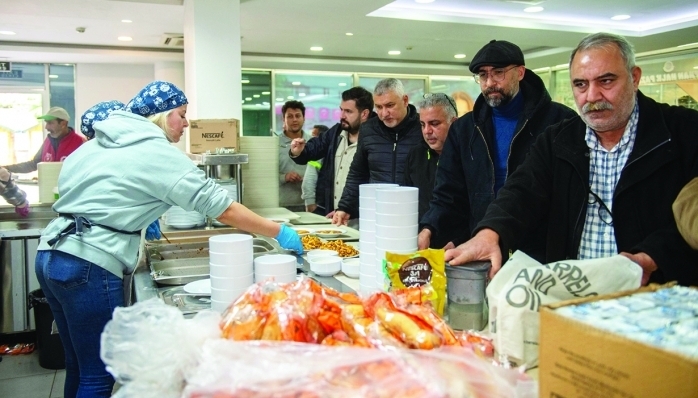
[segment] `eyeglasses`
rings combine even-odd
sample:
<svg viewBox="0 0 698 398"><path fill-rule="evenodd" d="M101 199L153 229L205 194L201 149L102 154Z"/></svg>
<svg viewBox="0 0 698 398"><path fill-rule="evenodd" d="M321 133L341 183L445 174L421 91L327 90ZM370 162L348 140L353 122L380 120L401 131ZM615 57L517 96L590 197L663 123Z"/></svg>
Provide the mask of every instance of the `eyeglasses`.
<svg viewBox="0 0 698 398"><path fill-rule="evenodd" d="M511 67L506 69L493 69L488 72L486 71L481 71L477 74L473 75L475 82L479 84L487 81L488 77L491 77L494 82L499 82L503 81L506 73L514 68L515 68L519 65L515 65Z"/></svg>
<svg viewBox="0 0 698 398"><path fill-rule="evenodd" d="M598 210L598 215L601 221L610 226L613 226L613 216L611 211L599 196L588 188L589 197L588 200L588 204L592 204L599 203Z"/></svg>
<svg viewBox="0 0 698 398"><path fill-rule="evenodd" d="M433 97L438 98L445 98L449 103L457 115L458 111L455 103L451 97L443 93L425 93L423 96L424 99L428 99Z"/></svg>

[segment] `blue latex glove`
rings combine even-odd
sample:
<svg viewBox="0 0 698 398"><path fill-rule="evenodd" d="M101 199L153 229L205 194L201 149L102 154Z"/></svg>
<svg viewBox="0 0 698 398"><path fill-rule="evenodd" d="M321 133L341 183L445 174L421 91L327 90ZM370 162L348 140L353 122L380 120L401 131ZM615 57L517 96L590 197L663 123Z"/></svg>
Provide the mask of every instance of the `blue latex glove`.
<svg viewBox="0 0 698 398"><path fill-rule="evenodd" d="M303 254L303 246L299 236L296 231L292 229L287 226L282 224L279 233L275 238L279 243L282 248L295 251L299 254Z"/></svg>
<svg viewBox="0 0 698 398"><path fill-rule="evenodd" d="M159 222L157 219L147 227L146 232L146 240L150 241L154 240L159 239L161 238L161 234L160 229Z"/></svg>

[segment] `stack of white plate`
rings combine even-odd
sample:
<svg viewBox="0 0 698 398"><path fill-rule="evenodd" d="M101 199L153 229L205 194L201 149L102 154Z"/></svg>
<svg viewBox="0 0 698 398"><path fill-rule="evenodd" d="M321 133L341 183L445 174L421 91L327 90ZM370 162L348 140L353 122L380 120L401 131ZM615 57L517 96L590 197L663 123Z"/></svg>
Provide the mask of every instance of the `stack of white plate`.
<svg viewBox="0 0 698 398"><path fill-rule="evenodd" d="M397 184L362 184L359 188L360 192L359 203L359 207L360 265L359 275L360 289L361 294L369 294L378 290L377 276L382 274L376 264L379 259L376 255L375 225L376 221L376 214L375 210L376 202L376 189L383 188L397 187ZM381 283L384 278L380 277Z"/></svg>
<svg viewBox="0 0 698 398"><path fill-rule="evenodd" d="M253 250L253 239L251 235L243 234L228 234L209 237L209 251L211 290L211 307L213 311L222 312L254 283Z"/></svg>
<svg viewBox="0 0 698 398"><path fill-rule="evenodd" d="M183 229L188 228L192 228L197 226L201 226L205 224L205 217L201 214L195 211L187 211L178 206L172 206L163 216L163 220L165 224L174 228Z"/></svg>
<svg viewBox="0 0 698 398"><path fill-rule="evenodd" d="M257 257L254 261L254 277L256 283L272 280L275 282L286 283L294 282L296 279L297 260L295 256L284 254L271 254Z"/></svg>
<svg viewBox="0 0 698 398"><path fill-rule="evenodd" d="M265 137L244 136L240 138L240 153L247 154L249 159L248 163L242 166L242 177L244 182L248 182L243 190L242 201L248 208L275 208L279 207L279 143L278 136Z"/></svg>
<svg viewBox="0 0 698 398"><path fill-rule="evenodd" d="M375 216L375 246L376 264L378 272L376 281L380 289L387 290L390 281L384 277L382 265L386 252L401 254L407 254L416 252L418 248L418 188L412 187L390 187L376 189Z"/></svg>

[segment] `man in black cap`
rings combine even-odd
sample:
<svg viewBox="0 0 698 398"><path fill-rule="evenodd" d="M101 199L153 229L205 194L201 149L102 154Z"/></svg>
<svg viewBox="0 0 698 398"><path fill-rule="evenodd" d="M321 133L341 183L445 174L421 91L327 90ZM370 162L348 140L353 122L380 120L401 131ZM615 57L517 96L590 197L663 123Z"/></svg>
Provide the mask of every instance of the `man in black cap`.
<svg viewBox="0 0 698 398"><path fill-rule="evenodd" d="M507 41L493 40L477 52L469 66L476 82L480 84L482 93L478 97L472 112L466 114L452 124L439 161L435 187L429 209L420 222L419 249L457 246L469 239L475 226L483 217L488 206L494 199L505 180L523 161L529 148L546 127L576 115L572 109L552 101L541 79L534 73L526 68L523 53L519 47ZM535 257L542 248L528 248L527 253Z"/></svg>

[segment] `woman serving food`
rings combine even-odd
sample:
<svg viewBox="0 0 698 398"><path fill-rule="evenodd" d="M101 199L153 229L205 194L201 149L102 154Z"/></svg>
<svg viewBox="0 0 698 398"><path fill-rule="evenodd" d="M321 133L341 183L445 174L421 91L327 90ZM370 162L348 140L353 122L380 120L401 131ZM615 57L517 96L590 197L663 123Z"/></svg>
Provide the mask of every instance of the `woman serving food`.
<svg viewBox="0 0 698 398"><path fill-rule="evenodd" d="M65 160L59 177L58 186L61 195L52 208L60 215L43 230L36 260L36 274L54 315L66 356L66 376L64 397L110 397L114 381L100 358L100 336L114 309L123 305L123 275L132 272L136 264L141 231L175 204L189 211L195 211L242 230L276 238L282 247L302 253L303 249L298 235L290 228L258 216L244 206L228 198L227 191L210 179L181 152L169 143L179 141L188 125L186 115L188 99L173 83L156 81L149 84L121 110L112 112L106 120L94 123L95 137L83 145Z"/></svg>

